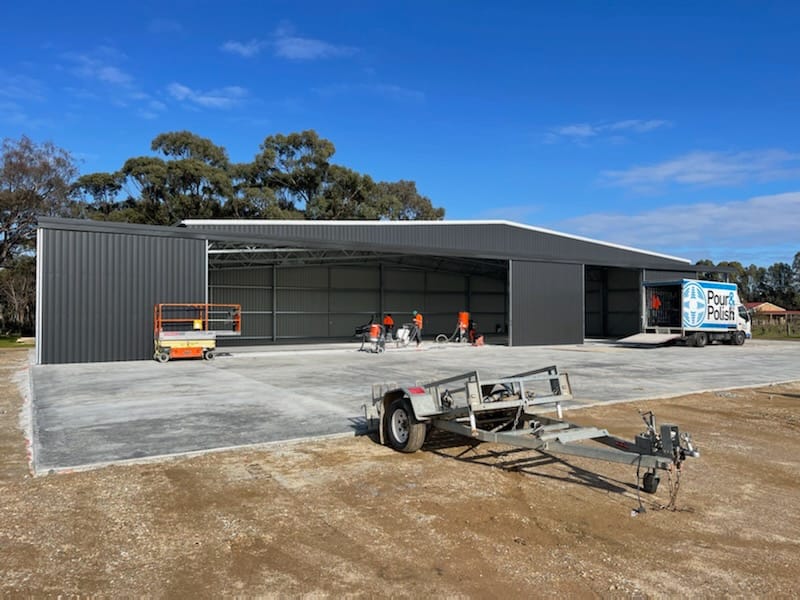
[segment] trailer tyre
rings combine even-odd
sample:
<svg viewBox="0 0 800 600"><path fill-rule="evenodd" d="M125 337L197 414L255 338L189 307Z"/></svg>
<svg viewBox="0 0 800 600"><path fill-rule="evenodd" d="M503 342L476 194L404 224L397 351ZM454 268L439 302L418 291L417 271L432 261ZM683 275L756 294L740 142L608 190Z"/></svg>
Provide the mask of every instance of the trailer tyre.
<svg viewBox="0 0 800 600"><path fill-rule="evenodd" d="M644 475L642 483L642 490L647 493L651 494L656 493L660 480L656 473L649 472Z"/></svg>
<svg viewBox="0 0 800 600"><path fill-rule="evenodd" d="M744 331L739 330L734 333L732 340L734 345L740 346L744 344L746 339L746 335Z"/></svg>
<svg viewBox="0 0 800 600"><path fill-rule="evenodd" d="M386 424L386 438L390 446L396 450L403 452L411 453L420 449L424 442L426 434L426 425L416 420L410 403L407 398L398 398L391 402L387 415Z"/></svg>
<svg viewBox="0 0 800 600"><path fill-rule="evenodd" d="M212 360L215 358L215 354L213 351L209 350L203 353L203 358L206 360Z"/></svg>
<svg viewBox="0 0 800 600"><path fill-rule="evenodd" d="M438 334L435 338L435 342L440 344L448 342L449 340L448 336L445 334Z"/></svg>

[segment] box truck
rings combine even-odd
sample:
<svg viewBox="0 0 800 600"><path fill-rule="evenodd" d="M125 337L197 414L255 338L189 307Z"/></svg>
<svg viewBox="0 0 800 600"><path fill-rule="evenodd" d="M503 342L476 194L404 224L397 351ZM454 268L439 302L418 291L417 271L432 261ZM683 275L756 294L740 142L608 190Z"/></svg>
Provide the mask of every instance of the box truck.
<svg viewBox="0 0 800 600"><path fill-rule="evenodd" d="M662 282L644 282L642 292L642 328L641 333L619 340L623 343L640 344L662 344L673 341L681 340L692 346L701 347L717 341L741 346L751 335L751 325L750 316L740 300L736 284L719 282L683 279L678 281Z"/></svg>

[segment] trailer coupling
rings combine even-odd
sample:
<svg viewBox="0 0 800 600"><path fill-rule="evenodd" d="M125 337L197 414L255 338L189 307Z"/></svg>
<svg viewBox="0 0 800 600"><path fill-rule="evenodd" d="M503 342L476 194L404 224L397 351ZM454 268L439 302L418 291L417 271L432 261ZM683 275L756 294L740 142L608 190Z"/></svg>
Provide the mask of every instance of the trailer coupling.
<svg viewBox="0 0 800 600"><path fill-rule="evenodd" d="M404 387L393 384L373 385L373 403L365 408L368 427L379 433L380 441L401 452L414 452L422 447L430 431L436 429L460 435L474 440L632 465L637 468L637 481L642 468L646 471L641 479L643 492L655 493L659 483L658 470L679 471L685 458L699 456L690 434L680 432L678 425L656 423L655 415L651 411L640 413L647 429L630 441L611 435L604 429L577 425L562 419L562 402L573 399L568 374L559 372L555 365L489 381L480 379L476 371L440 380Z"/></svg>

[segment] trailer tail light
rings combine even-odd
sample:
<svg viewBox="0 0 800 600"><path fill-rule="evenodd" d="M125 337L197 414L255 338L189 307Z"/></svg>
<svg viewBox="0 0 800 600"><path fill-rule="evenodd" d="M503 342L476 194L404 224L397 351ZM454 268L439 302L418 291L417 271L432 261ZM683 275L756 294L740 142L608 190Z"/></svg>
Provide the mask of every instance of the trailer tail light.
<svg viewBox="0 0 800 600"><path fill-rule="evenodd" d="M413 395L423 395L427 393L424 387L418 386L414 387L412 387L408 388L408 392Z"/></svg>

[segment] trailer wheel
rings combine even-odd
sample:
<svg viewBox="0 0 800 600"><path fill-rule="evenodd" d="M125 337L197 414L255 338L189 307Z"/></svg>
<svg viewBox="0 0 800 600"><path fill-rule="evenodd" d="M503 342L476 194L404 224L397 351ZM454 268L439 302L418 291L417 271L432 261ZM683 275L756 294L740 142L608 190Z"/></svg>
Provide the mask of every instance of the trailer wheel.
<svg viewBox="0 0 800 600"><path fill-rule="evenodd" d="M416 421L410 402L405 398L397 398L389 406L386 423L386 438L390 446L396 450L409 453L419 450L424 443L426 432L426 424Z"/></svg>
<svg viewBox="0 0 800 600"><path fill-rule="evenodd" d="M693 346L700 348L706 346L708 339L706 333L702 332L698 332L693 335Z"/></svg>
<svg viewBox="0 0 800 600"><path fill-rule="evenodd" d="M203 358L206 360L212 360L215 358L215 354L213 351L209 350L203 353Z"/></svg>
<svg viewBox="0 0 800 600"><path fill-rule="evenodd" d="M435 337L435 342L440 344L448 342L449 338L446 334L440 334Z"/></svg>
<svg viewBox="0 0 800 600"><path fill-rule="evenodd" d="M642 490L647 493L651 494L656 493L660 480L660 478L653 472L648 472L643 476Z"/></svg>
<svg viewBox="0 0 800 600"><path fill-rule="evenodd" d="M746 335L744 331L739 330L734 333L732 340L734 345L740 346L744 344L746 339Z"/></svg>
<svg viewBox="0 0 800 600"><path fill-rule="evenodd" d="M169 361L170 357L169 353L165 351L160 351L156 356L156 360L161 363L165 363Z"/></svg>

